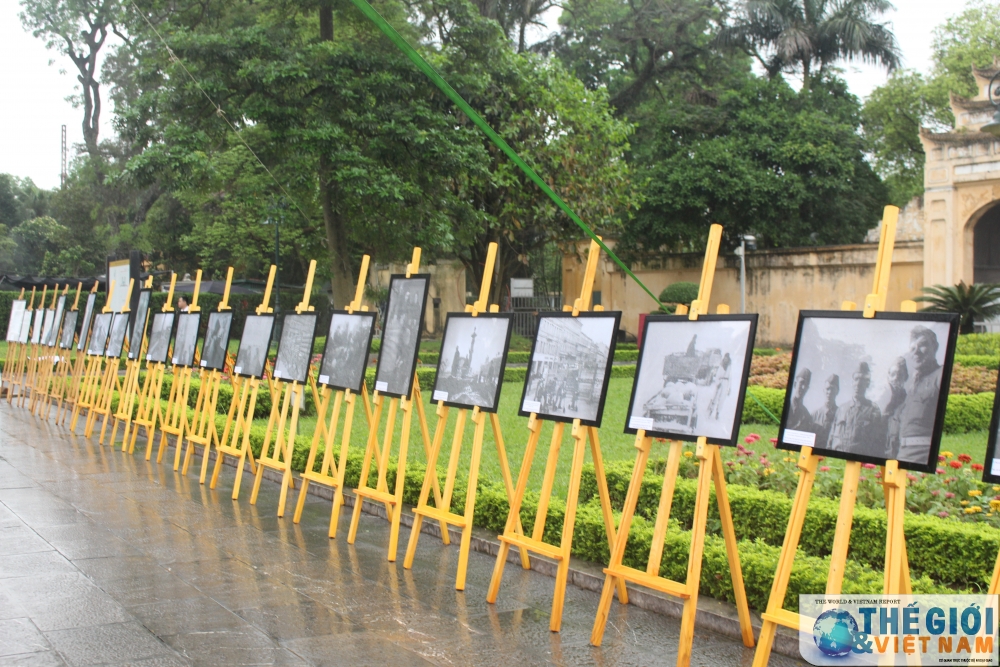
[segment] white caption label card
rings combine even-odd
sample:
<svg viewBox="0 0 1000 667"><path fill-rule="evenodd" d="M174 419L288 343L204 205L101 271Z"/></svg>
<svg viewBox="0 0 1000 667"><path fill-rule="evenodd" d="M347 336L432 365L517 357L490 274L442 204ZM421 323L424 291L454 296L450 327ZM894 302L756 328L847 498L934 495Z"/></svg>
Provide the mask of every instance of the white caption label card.
<svg viewBox="0 0 1000 667"><path fill-rule="evenodd" d="M1000 475L1000 458L996 458L992 460L991 469L991 475Z"/></svg>
<svg viewBox="0 0 1000 667"><path fill-rule="evenodd" d="M433 401L447 401L450 394L446 391L440 390L435 390L433 394Z"/></svg>
<svg viewBox="0 0 1000 667"><path fill-rule="evenodd" d="M541 405L539 401L525 400L522 407L524 411L531 413L538 413L541 409Z"/></svg>
<svg viewBox="0 0 1000 667"><path fill-rule="evenodd" d="M329 383L329 377L328 375L324 375L320 374L318 379L321 384L325 384Z"/></svg>
<svg viewBox="0 0 1000 667"><path fill-rule="evenodd" d="M273 375L275 379L280 379L281 377L281 373L276 371Z"/></svg>
<svg viewBox="0 0 1000 667"><path fill-rule="evenodd" d="M384 392L388 390L388 383L384 381L376 381L375 386L375 390Z"/></svg>
<svg viewBox="0 0 1000 667"><path fill-rule="evenodd" d="M201 367L205 367L207 365L207 361L205 359L201 359L203 360L200 360L200 365Z"/></svg>
<svg viewBox="0 0 1000 667"><path fill-rule="evenodd" d="M179 363L178 362L178 357L177 359L176 357L172 359L172 363L175 364Z"/></svg>
<svg viewBox="0 0 1000 667"><path fill-rule="evenodd" d="M787 444L812 447L815 443L816 434L811 432L802 431L786 428L783 437L783 441Z"/></svg>
<svg viewBox="0 0 1000 667"><path fill-rule="evenodd" d="M146 356L146 360L148 361L151 360L151 354L147 354Z"/></svg>
<svg viewBox="0 0 1000 667"><path fill-rule="evenodd" d="M240 374L242 371L242 367L238 366L237 366L233 368L235 374Z"/></svg>
<svg viewBox="0 0 1000 667"><path fill-rule="evenodd" d="M654 425L654 420L651 418L647 418L635 416L630 417L629 427L638 430L652 430Z"/></svg>

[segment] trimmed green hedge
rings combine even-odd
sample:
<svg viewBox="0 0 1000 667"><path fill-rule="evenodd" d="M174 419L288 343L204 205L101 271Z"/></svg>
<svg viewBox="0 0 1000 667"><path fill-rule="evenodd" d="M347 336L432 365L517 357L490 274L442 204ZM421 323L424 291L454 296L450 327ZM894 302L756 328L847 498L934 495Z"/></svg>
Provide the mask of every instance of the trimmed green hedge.
<svg viewBox="0 0 1000 667"><path fill-rule="evenodd" d="M992 333L984 333L982 334L967 334L959 336L956 347L956 355L979 355L1000 356L1000 334Z"/></svg>
<svg viewBox="0 0 1000 667"><path fill-rule="evenodd" d="M997 370L1000 365L1000 356L994 355L961 355L955 354L955 364L966 367L984 367L993 370Z"/></svg>

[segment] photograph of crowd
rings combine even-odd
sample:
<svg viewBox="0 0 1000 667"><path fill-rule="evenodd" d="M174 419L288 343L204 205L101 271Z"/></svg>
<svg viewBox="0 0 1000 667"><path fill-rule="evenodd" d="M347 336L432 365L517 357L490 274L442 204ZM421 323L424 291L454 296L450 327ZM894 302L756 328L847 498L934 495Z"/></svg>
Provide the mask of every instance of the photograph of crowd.
<svg viewBox="0 0 1000 667"><path fill-rule="evenodd" d="M129 313L115 313L112 322L108 345L106 348L105 356L112 358L116 358L120 357L122 352L126 335L129 317Z"/></svg>
<svg viewBox="0 0 1000 667"><path fill-rule="evenodd" d="M476 317L462 313L450 313L446 323L432 396L434 402L440 401L457 406L471 408L478 406L482 411L495 412L497 408L511 329L511 316L507 314L481 314Z"/></svg>
<svg viewBox="0 0 1000 667"><path fill-rule="evenodd" d="M811 446L818 453L834 457L875 463L897 459L905 468L932 471L936 465L943 415L950 375L958 317L948 314L922 314L880 313L875 319L863 319L859 313L844 314L819 311L801 312L778 444L783 447Z"/></svg>
<svg viewBox="0 0 1000 667"><path fill-rule="evenodd" d="M375 322L375 314L366 312L350 313L337 311L332 315L318 378L319 383L338 390L348 389L357 393L362 392L365 370L367 366Z"/></svg>
<svg viewBox="0 0 1000 667"><path fill-rule="evenodd" d="M199 363L200 367L215 370L222 370L225 364L226 354L233 315L232 310L222 312L211 312L209 316L207 330L202 349L201 359Z"/></svg>
<svg viewBox="0 0 1000 667"><path fill-rule="evenodd" d="M94 319L93 328L87 350L87 354L92 355L102 355L106 347L113 315L112 313L98 313Z"/></svg>
<svg viewBox="0 0 1000 667"><path fill-rule="evenodd" d="M625 430L629 434L643 428L649 436L691 440L704 435L712 444L736 444L757 319L757 315L704 315L694 322L682 316L650 316L646 321Z"/></svg>
<svg viewBox="0 0 1000 667"><path fill-rule="evenodd" d="M306 382L308 376L317 320L318 316L314 313L288 314L284 319L274 367L274 378L287 382L297 382L301 384Z"/></svg>
<svg viewBox="0 0 1000 667"><path fill-rule="evenodd" d="M233 372L237 375L260 378L263 376L264 368L268 353L275 319L274 315L247 315Z"/></svg>
<svg viewBox="0 0 1000 667"><path fill-rule="evenodd" d="M174 341L172 364L178 366L191 367L194 362L194 355L196 350L200 323L200 313L181 313L178 319L178 323Z"/></svg>
<svg viewBox="0 0 1000 667"><path fill-rule="evenodd" d="M82 324L77 345L77 351L85 350L92 325L95 307L96 294L90 293L87 298Z"/></svg>
<svg viewBox="0 0 1000 667"><path fill-rule="evenodd" d="M163 312L154 314L149 340L146 357L147 361L154 363L164 363L167 358L172 330L175 317L175 313L171 312L164 313Z"/></svg>
<svg viewBox="0 0 1000 667"><path fill-rule="evenodd" d="M400 397L410 397L423 320L430 275L421 274L407 278L401 275L391 276L387 312L385 317L380 351L376 371L375 389L383 394Z"/></svg>
<svg viewBox="0 0 1000 667"><path fill-rule="evenodd" d="M151 294L150 290L141 290L139 295L131 332L129 339L129 344L128 359L135 359L140 353L143 338L146 328L146 322L148 317L150 298Z"/></svg>
<svg viewBox="0 0 1000 667"><path fill-rule="evenodd" d="M60 335L59 348L64 349L70 349L73 344L76 327L79 315L79 311L75 311L71 310L66 313L64 318Z"/></svg>
<svg viewBox="0 0 1000 667"><path fill-rule="evenodd" d="M579 418L584 425L599 426L601 419L621 312L588 313L573 317L566 313L539 313L536 337L532 349L527 376L522 397L520 414L525 417L533 413L545 418L567 422Z"/></svg>
<svg viewBox="0 0 1000 667"><path fill-rule="evenodd" d="M14 342L18 340L21 328L21 323L26 311L26 301L22 299L12 302L10 318L9 320L6 339L7 342Z"/></svg>

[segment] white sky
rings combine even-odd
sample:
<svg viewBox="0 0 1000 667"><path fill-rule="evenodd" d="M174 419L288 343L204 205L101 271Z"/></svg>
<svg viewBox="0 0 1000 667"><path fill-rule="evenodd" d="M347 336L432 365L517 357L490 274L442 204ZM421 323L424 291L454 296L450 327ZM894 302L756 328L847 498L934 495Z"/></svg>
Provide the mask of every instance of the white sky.
<svg viewBox="0 0 1000 667"><path fill-rule="evenodd" d="M29 177L39 186L49 188L58 187L60 164L60 126L66 124L71 161L76 152L73 145L82 143L82 110L76 109L64 99L73 93L76 80L72 63L57 53L46 50L43 41L24 31L18 18L19 4L16 0L0 0L0 61L7 64L0 71L0 90L4 91L0 109L0 173L10 173L20 177ZM904 66L925 72L929 71L931 31L948 17L962 11L967 0L896 0L896 10L886 17L892 23L904 56ZM883 70L870 66L846 64L845 74L852 91L862 98L887 78ZM111 134L111 110L105 91L101 133L105 138ZM554 10L547 19L553 30L557 25L558 10ZM546 35L550 30L538 30L532 37L537 39Z"/></svg>

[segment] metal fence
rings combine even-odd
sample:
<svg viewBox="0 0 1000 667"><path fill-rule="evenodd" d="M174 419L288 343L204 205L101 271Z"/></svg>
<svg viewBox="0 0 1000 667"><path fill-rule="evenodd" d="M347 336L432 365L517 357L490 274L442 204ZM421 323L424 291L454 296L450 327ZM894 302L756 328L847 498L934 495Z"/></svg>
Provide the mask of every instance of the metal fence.
<svg viewBox="0 0 1000 667"><path fill-rule="evenodd" d="M527 338L534 338L536 331L536 313L550 311L560 311L562 307L562 295L557 295L526 297L508 297L506 301L506 307L505 311L513 313L513 320L514 332Z"/></svg>

